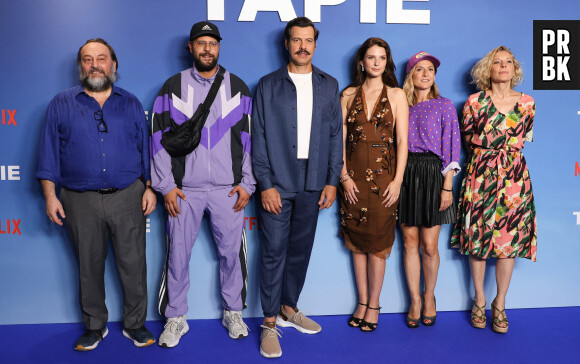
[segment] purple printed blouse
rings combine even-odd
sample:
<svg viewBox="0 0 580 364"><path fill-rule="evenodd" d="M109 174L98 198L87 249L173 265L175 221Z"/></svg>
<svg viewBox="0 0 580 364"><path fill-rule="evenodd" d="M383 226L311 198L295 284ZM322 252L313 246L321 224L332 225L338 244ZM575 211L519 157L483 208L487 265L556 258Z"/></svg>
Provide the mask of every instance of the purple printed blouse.
<svg viewBox="0 0 580 364"><path fill-rule="evenodd" d="M409 125L408 146L409 152L431 152L437 155L442 161L442 174L445 175L449 170L453 169L456 175L461 169L459 163L460 151L461 147L460 140L460 134L456 110L451 100L441 97L421 102L409 108Z"/></svg>

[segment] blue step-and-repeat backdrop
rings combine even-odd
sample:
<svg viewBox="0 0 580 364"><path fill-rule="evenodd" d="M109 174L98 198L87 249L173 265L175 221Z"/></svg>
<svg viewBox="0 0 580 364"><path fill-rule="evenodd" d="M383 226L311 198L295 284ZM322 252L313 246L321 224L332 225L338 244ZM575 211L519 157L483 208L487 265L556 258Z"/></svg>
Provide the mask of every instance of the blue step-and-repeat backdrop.
<svg viewBox="0 0 580 364"><path fill-rule="evenodd" d="M443 95L454 102L459 112L468 95L476 91L469 83L469 69L492 48L502 44L510 47L523 65L525 81L515 89L531 94L536 99L535 140L524 149L532 178L539 226L537 262L517 260L507 302L508 308L580 306L580 290L578 285L580 245L580 90L554 90L566 86L566 74L578 78L578 55L566 59L566 50L580 47L577 31L563 47L552 46L557 55L553 62L543 59L541 47L534 47L534 20L579 20L580 10L577 0L493 0L479 1L447 0L177 0L167 1L145 0L76 0L15 0L0 2L0 324L79 322L78 281L75 257L64 228L52 224L46 216L43 196L35 174L37 145L47 106L54 94L78 84L76 51L88 38L104 37L115 49L119 59L120 86L137 95L146 110L151 110L157 92L168 77L191 66L191 55L184 50L192 23L203 20L215 20L223 37L219 62L243 79L254 92L259 78L287 61L282 32L286 22L296 16L309 16L321 29L313 64L337 78L342 88L348 85L353 54L366 37L377 36L386 39L391 47L400 82L408 57L425 49L442 60L436 80ZM338 209L336 205L321 213L310 268L299 306L315 315L349 314L357 301L350 255L339 236ZM192 253L188 319L215 318L221 316L217 255L206 223ZM449 248L450 226L443 227L439 243L441 264L436 293L439 310L465 310L471 306L473 292L467 258ZM160 203L147 222L147 245L149 300L149 319L161 319L156 310L157 296L165 252L165 211ZM406 312L409 303L403 267L400 232L388 264L381 298L382 312ZM249 287L247 316L262 316L258 291L260 223L254 198L246 209L246 231L248 238ZM122 319L122 292L111 249L106 272L107 302L113 322ZM489 298L495 295L494 263L490 263L486 275L486 292ZM534 81L548 80L556 76L552 89L534 89ZM544 34L546 48L552 39L568 39ZM538 74L534 74L534 65L543 65ZM458 191L462 175L453 182Z"/></svg>

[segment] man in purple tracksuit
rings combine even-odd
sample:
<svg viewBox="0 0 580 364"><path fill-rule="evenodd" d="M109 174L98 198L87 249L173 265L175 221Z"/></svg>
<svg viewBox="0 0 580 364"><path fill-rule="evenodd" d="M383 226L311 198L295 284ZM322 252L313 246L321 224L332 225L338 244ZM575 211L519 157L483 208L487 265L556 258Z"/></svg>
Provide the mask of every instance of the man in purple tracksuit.
<svg viewBox="0 0 580 364"><path fill-rule="evenodd" d="M188 47L194 58L194 66L177 74L166 81L154 103L153 112L153 133L151 142L152 164L152 186L164 196L168 217L168 251L160 294L159 311L168 319L158 344L163 347L174 347L189 329L185 316L187 309L187 293L189 286L189 264L192 247L197 237L204 214L208 215L220 259L220 278L224 312L222 323L228 330L230 337L235 339L247 336L247 327L242 320L241 312L245 305L247 268L244 226L244 209L255 189L255 180L251 168L249 124L252 103L250 91L241 79L226 71L221 85L213 103L203 129L199 146L185 157L171 157L161 144L161 137L174 123L181 124L191 118L199 105L203 103L219 70L218 62L221 37L218 28L210 22L199 22L192 26Z"/></svg>

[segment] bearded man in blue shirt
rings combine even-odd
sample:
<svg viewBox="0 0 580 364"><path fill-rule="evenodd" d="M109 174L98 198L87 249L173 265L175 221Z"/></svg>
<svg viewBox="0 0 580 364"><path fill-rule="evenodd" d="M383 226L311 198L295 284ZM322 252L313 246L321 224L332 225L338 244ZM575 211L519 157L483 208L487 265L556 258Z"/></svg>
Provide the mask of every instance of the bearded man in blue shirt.
<svg viewBox="0 0 580 364"><path fill-rule="evenodd" d="M84 351L93 350L108 333L107 327L108 313L105 303L104 271L109 239L112 238L118 271L122 282L124 297L123 335L140 347L155 343L154 335L144 327L147 311L147 284L145 219L156 207L156 197L150 186L149 143L149 129L142 105L134 95L113 85L117 78L118 61L113 49L104 39L96 38L87 41L79 50L77 56L81 84L56 95L49 105L40 141L36 176L40 181L46 201L46 212L52 222L61 226L65 224L78 259L79 269L80 303L86 331L75 343L74 350ZM60 201L56 194L56 185L60 185Z"/></svg>

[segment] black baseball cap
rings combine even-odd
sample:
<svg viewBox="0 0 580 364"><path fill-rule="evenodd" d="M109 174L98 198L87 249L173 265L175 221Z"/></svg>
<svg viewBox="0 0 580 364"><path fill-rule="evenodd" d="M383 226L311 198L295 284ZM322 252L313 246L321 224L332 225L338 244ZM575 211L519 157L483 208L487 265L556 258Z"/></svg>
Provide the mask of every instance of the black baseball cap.
<svg viewBox="0 0 580 364"><path fill-rule="evenodd" d="M220 35L218 27L214 24L210 22L206 21L202 21L194 24L191 29L190 34L190 42L197 38L205 35L214 37L216 40L221 41L222 39Z"/></svg>

